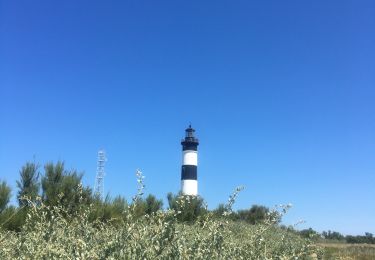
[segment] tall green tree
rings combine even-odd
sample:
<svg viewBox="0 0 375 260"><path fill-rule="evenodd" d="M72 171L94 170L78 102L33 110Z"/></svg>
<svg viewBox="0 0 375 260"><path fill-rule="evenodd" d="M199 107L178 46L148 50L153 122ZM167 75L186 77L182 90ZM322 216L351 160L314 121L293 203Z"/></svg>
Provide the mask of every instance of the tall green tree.
<svg viewBox="0 0 375 260"><path fill-rule="evenodd" d="M65 170L64 163L59 160L55 165L52 163L47 163L44 168L45 168L45 173L42 179L42 197L45 204L53 206L60 205L66 208L71 212L76 210L80 205L90 203L92 199L92 192L90 188L81 186L81 181L84 173L79 173L75 170L71 170L69 171Z"/></svg>
<svg viewBox="0 0 375 260"><path fill-rule="evenodd" d="M7 184L5 181L1 181L0 184L0 213L2 213L6 208L10 200L11 194L11 189Z"/></svg>
<svg viewBox="0 0 375 260"><path fill-rule="evenodd" d="M112 206L114 211L117 215L124 213L127 208L128 204L125 198L119 195L117 196L116 196L112 202Z"/></svg>
<svg viewBox="0 0 375 260"><path fill-rule="evenodd" d="M217 208L212 211L215 217L219 217L217 218L223 217L224 213L227 209L226 210L225 204L221 203L217 206Z"/></svg>
<svg viewBox="0 0 375 260"><path fill-rule="evenodd" d="M319 233L318 232L314 230L310 227L309 229L304 229L298 232L302 237L307 238L318 237Z"/></svg>
<svg viewBox="0 0 375 260"><path fill-rule="evenodd" d="M28 162L21 168L20 173L20 179L21 180L17 181L17 186L19 190L17 196L19 202L19 206L23 206L27 204L27 200L25 198L26 196L29 201L35 201L37 196L38 196L40 187L39 178L40 174L38 171L39 166L37 164Z"/></svg>
<svg viewBox="0 0 375 260"><path fill-rule="evenodd" d="M253 205L250 209L242 210L238 210L236 214L238 219L246 222L250 224L256 224L265 221L268 216L269 210L267 207L259 205Z"/></svg>
<svg viewBox="0 0 375 260"><path fill-rule="evenodd" d="M322 235L325 239L337 240L341 241L339 240L344 240L345 238L341 233L334 231L328 230L328 232L323 230Z"/></svg>
<svg viewBox="0 0 375 260"><path fill-rule="evenodd" d="M111 220L113 224L114 223L119 220L123 219L125 217L125 213L128 207L128 204L125 198L119 195L112 199L109 194L107 194L104 200L100 199L98 196L94 196L93 205L93 209L91 212L90 219L93 220L100 220L104 222Z"/></svg>
<svg viewBox="0 0 375 260"><path fill-rule="evenodd" d="M163 204L162 200L157 199L154 195L150 194L146 197L145 201L146 205L145 213L150 215L151 214L158 211L162 209Z"/></svg>
<svg viewBox="0 0 375 260"><path fill-rule="evenodd" d="M65 174L64 163L60 161L58 161L55 165L52 163L47 163L44 167L45 172L41 182L42 184L42 197L45 204L52 205L56 205L58 204L60 200L59 198L59 194L62 190L61 186L62 186L63 179Z"/></svg>
<svg viewBox="0 0 375 260"><path fill-rule="evenodd" d="M199 216L205 214L207 211L204 205L204 201L202 197L198 196L194 196L182 195L181 194L175 195L171 193L168 193L167 196L169 207L169 209L172 209L179 213L176 217L181 221L190 222L195 221L198 217Z"/></svg>

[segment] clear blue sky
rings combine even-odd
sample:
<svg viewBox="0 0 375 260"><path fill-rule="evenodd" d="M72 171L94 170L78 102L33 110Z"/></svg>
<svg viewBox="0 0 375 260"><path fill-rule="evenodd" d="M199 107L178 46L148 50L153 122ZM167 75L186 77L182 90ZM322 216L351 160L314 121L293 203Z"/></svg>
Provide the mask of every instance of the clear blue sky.
<svg viewBox="0 0 375 260"><path fill-rule="evenodd" d="M180 141L190 120L200 140L198 176L200 193L212 208L225 201L237 184L246 186L236 204L236 208L246 208L254 204L272 205L290 202L294 205L284 222L290 224L302 219L308 222L299 228L311 227L319 231L331 229L347 234L361 234L366 231L375 232L375 1L99 1L13 1L0 0L0 176L15 188L19 169L25 162L33 159L42 164L50 161L65 160L67 167L85 171L84 184L94 186L97 152L101 147L107 151L105 190L112 195L120 194L129 198L136 192L135 169L140 168L146 177L147 192L163 198L169 191L178 192L180 185L181 149Z"/></svg>

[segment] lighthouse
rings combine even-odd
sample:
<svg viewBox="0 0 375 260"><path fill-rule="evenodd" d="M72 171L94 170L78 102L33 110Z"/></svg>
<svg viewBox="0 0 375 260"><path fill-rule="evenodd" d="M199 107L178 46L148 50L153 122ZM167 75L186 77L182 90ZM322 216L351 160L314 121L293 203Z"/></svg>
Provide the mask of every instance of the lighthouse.
<svg viewBox="0 0 375 260"><path fill-rule="evenodd" d="M195 138L194 134L195 130L190 125L185 131L185 138L181 140L182 150L182 157L181 180L181 193L184 195L190 195L194 196L198 195L197 169L198 158L197 149L199 142L197 138Z"/></svg>

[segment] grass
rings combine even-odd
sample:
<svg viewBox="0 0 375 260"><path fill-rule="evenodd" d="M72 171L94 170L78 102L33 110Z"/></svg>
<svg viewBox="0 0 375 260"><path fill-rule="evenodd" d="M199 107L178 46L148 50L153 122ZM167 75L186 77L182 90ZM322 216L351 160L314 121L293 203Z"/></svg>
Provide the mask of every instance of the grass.
<svg viewBox="0 0 375 260"><path fill-rule="evenodd" d="M352 260L350 259L367 260L375 260L375 245L365 244L358 244L336 243L321 243L317 245L320 245L324 250L323 259L345 259Z"/></svg>

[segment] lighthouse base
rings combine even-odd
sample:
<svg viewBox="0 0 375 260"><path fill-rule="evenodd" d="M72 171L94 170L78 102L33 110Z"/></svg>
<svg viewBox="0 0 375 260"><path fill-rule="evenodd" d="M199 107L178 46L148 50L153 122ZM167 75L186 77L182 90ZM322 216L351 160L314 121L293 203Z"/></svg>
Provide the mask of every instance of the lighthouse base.
<svg viewBox="0 0 375 260"><path fill-rule="evenodd" d="M197 180L181 180L181 191L183 195L188 195L197 196L198 194L198 184Z"/></svg>

